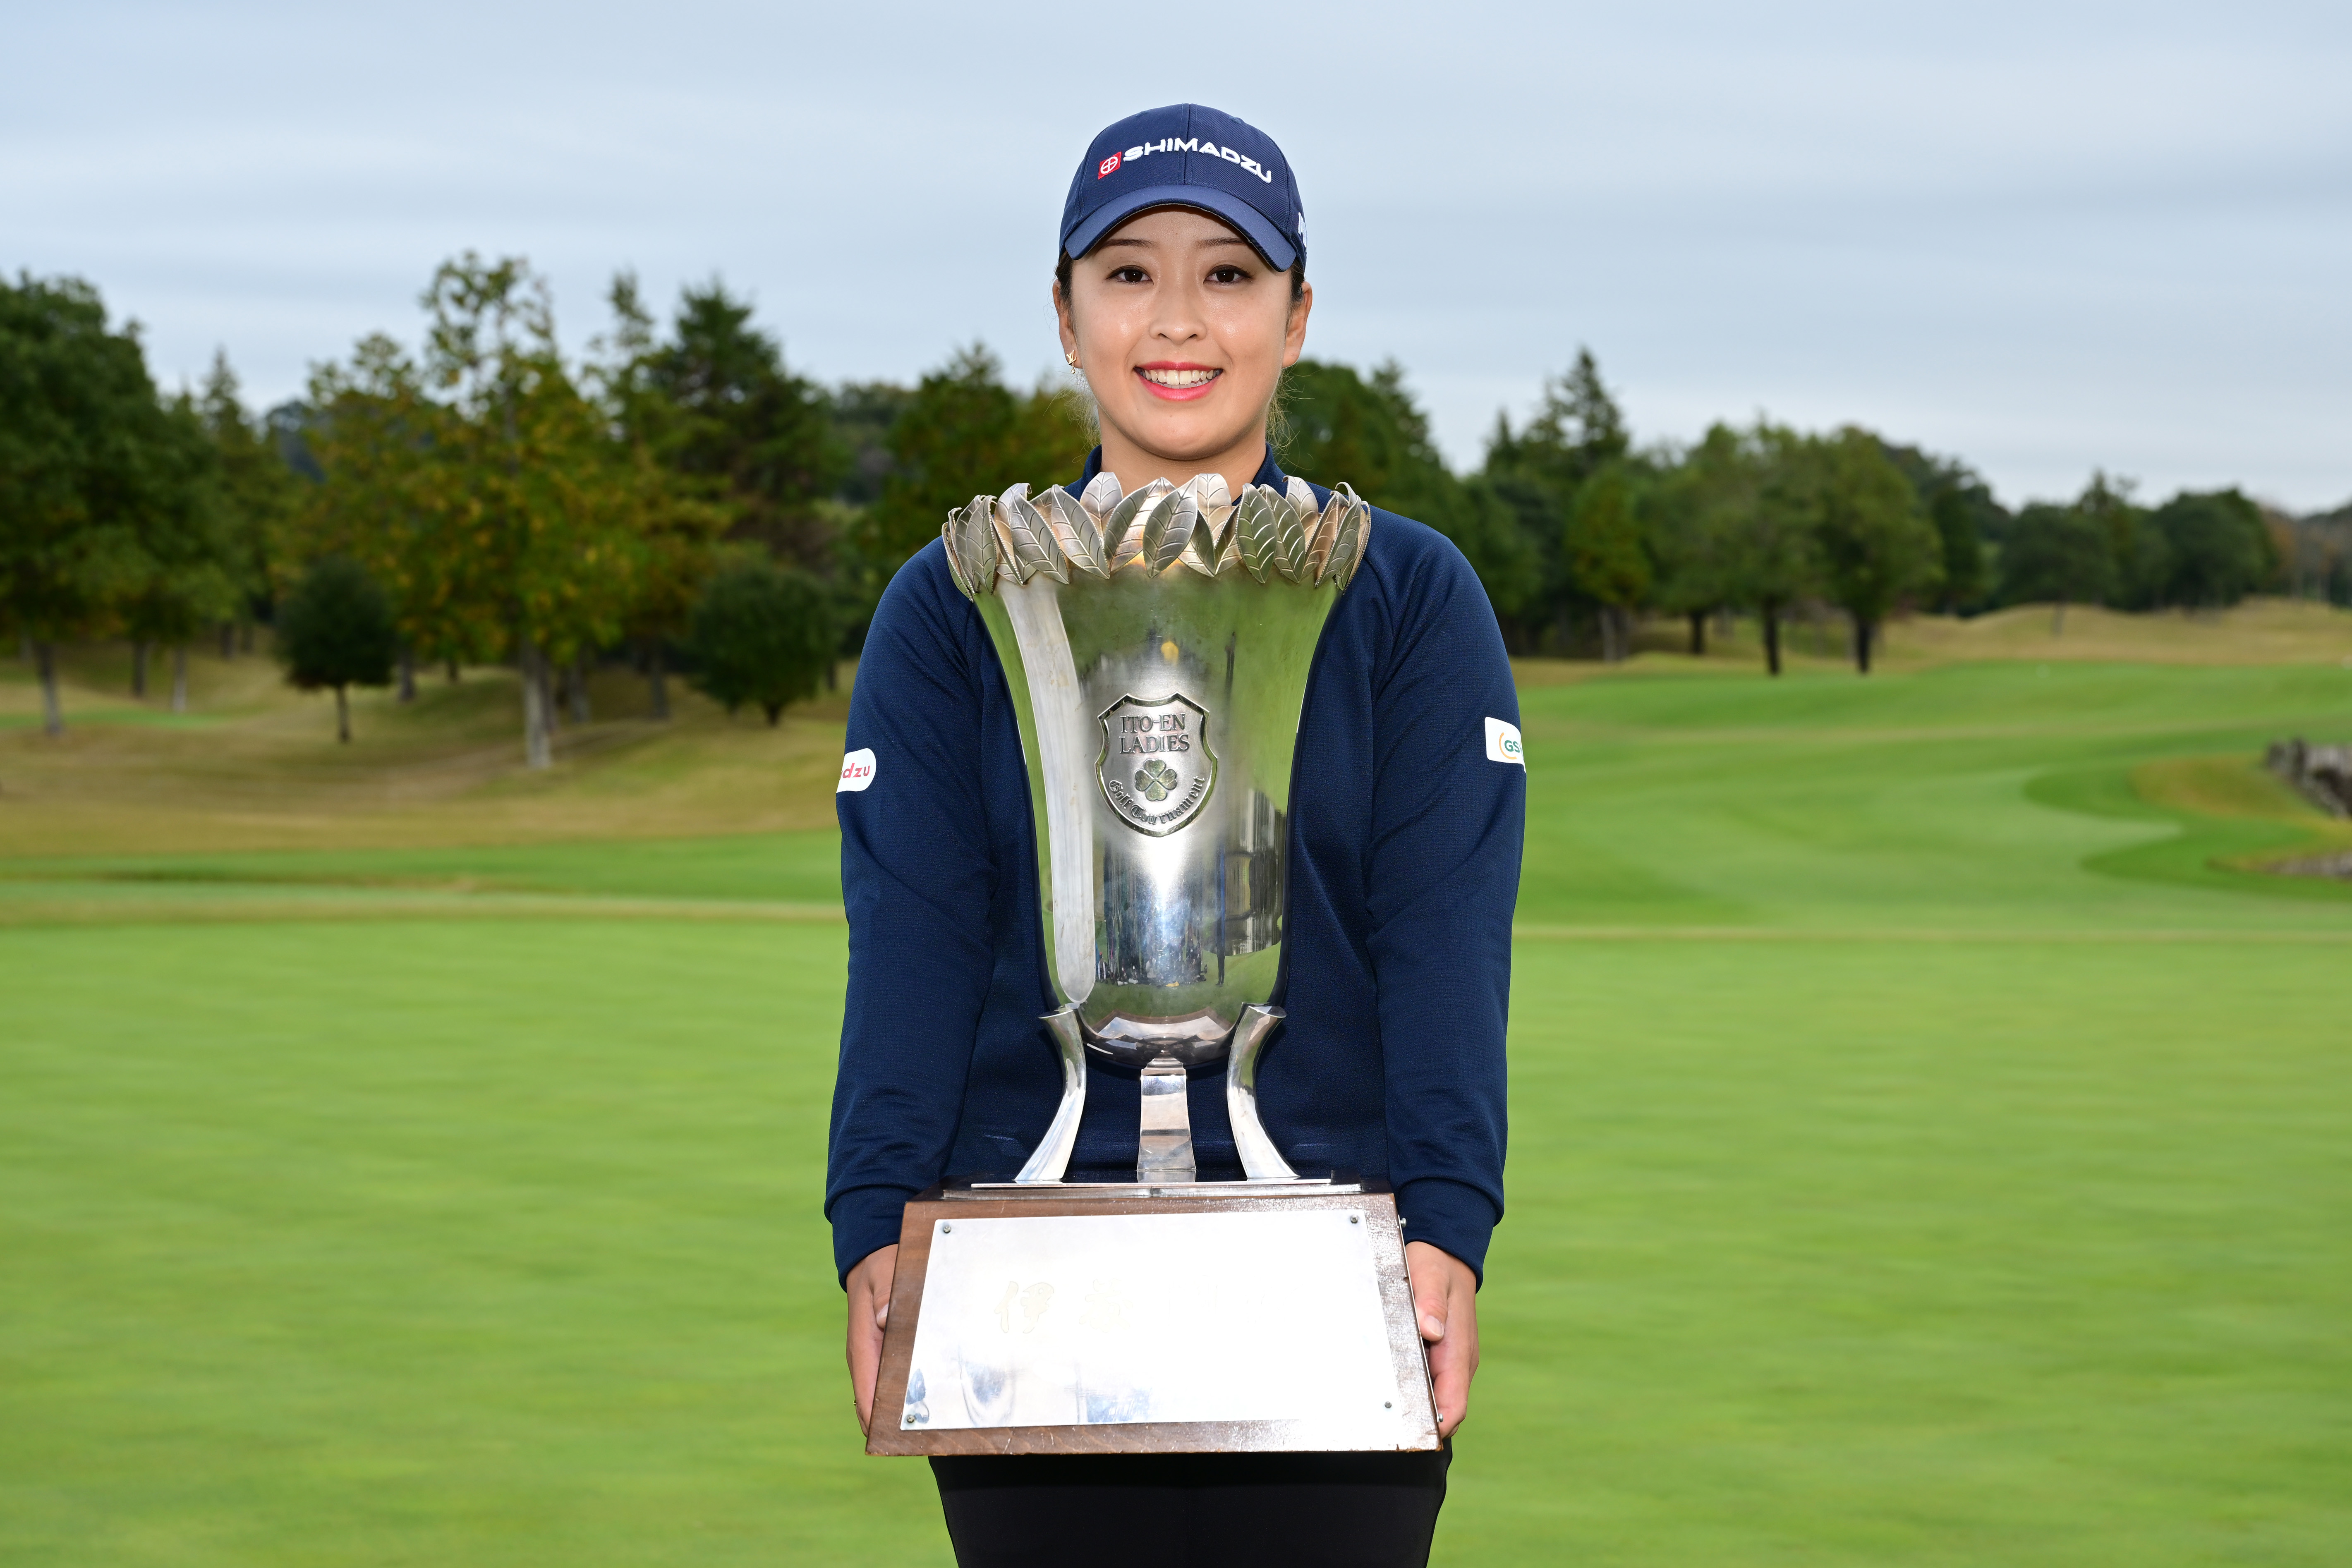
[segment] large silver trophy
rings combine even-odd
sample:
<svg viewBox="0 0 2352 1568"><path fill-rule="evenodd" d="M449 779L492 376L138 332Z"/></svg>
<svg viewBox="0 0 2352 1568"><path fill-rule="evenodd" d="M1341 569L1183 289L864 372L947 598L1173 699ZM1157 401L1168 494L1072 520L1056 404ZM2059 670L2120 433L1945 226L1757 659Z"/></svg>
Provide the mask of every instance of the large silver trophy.
<svg viewBox="0 0 2352 1568"><path fill-rule="evenodd" d="M908 1205L868 1449L879 1453L1128 1451L1245 1448L1426 1448L1438 1442L1392 1196L1366 1184L1291 1169L1261 1126L1255 1096L1257 1059L1281 1014L1266 1005L1281 965L1294 754L1306 684L1323 625L1364 556L1370 512L1344 485L1320 508L1301 480L1231 496L1216 475L1123 493L1105 473L1078 498L1018 486L951 512L942 531L953 575L982 613L1010 684L1033 795L1048 968L1060 1006L1045 1018L1061 1054L1063 1097L1047 1133L1015 1178L928 1194ZM1066 1181L1085 1102L1088 1051L1139 1072L1142 1097L1133 1181ZM1189 1120L1187 1079L1219 1064L1243 1181L1198 1182ZM1182 1335L1202 1353L1171 1355Z"/></svg>

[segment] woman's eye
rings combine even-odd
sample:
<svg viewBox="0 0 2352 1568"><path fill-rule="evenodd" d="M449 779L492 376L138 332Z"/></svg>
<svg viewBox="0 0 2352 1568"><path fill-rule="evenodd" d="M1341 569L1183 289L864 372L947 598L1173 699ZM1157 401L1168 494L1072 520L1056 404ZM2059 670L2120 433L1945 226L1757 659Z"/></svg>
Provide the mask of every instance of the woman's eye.
<svg viewBox="0 0 2352 1568"><path fill-rule="evenodd" d="M1129 266L1116 269L1111 275L1111 280L1127 283L1143 283L1149 281L1148 274L1139 267Z"/></svg>
<svg viewBox="0 0 2352 1568"><path fill-rule="evenodd" d="M1213 268L1209 275L1209 281L1223 284L1229 284L1247 281L1248 274L1240 268L1228 265Z"/></svg>

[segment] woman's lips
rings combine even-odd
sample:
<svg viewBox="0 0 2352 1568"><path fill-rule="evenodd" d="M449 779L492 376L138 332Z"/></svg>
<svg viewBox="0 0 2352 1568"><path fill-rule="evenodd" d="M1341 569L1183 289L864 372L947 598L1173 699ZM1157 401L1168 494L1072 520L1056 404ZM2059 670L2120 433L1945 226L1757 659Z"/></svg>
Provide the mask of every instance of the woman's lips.
<svg viewBox="0 0 2352 1568"><path fill-rule="evenodd" d="M1160 398L1171 401L1194 400L1205 395L1222 376L1222 371L1198 365L1151 364L1136 367L1136 375L1147 389Z"/></svg>

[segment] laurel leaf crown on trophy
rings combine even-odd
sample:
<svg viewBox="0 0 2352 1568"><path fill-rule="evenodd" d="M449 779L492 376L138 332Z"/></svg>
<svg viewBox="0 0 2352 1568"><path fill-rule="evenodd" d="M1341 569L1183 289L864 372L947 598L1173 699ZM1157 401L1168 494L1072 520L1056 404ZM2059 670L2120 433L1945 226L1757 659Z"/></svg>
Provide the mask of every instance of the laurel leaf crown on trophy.
<svg viewBox="0 0 2352 1568"><path fill-rule="evenodd" d="M1261 584L1278 579L1311 588L1328 583L1344 591L1360 563L1369 542L1370 509L1345 482L1333 486L1328 502L1318 508L1306 481L1291 477L1285 490L1252 484L1234 501L1222 476L1201 473L1179 487L1160 479L1123 495L1115 474L1102 473L1075 500L1056 486L1032 499L1024 482L997 496L982 495L949 513L941 531L952 575L968 599L993 591L999 577L1024 584L1040 573L1065 585L1086 576L1107 579L1121 574L1161 574L1181 565L1206 577L1244 572Z"/></svg>

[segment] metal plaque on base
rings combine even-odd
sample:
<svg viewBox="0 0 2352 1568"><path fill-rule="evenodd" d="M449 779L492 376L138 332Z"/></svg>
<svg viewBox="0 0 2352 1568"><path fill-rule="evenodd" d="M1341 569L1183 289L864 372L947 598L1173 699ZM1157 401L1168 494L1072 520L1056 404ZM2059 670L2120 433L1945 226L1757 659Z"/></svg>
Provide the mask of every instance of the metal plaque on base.
<svg viewBox="0 0 2352 1568"><path fill-rule="evenodd" d="M874 1455L1428 1449L1439 1446L1429 1379L1412 1308L1392 1197L1348 1184L1326 1184L1322 1191L1241 1196L1227 1184L1194 1184L1184 1195L1154 1195L1143 1186L1097 1197L1068 1194L1003 1196L970 1189L925 1195L908 1206L867 1448Z"/></svg>
<svg viewBox="0 0 2352 1568"><path fill-rule="evenodd" d="M942 530L955 580L979 608L1010 685L1031 785L1048 969L1059 1006L1044 1019L1061 1062L1062 1100L1048 1131L1014 1181L929 1193L908 1205L867 1449L877 1454L1431 1449L1440 1445L1393 1197L1375 1184L1300 1178L1265 1131L1256 1110L1257 1071L1284 1016L1266 1004L1281 965L1292 782L1314 788L1314 760L1295 754L1306 682L1324 622L1364 556L1370 513L1344 485L1319 507L1307 486L1251 487L1235 501L1214 475L1126 492L1104 474L1076 501L1061 490L978 497ZM1088 1054L1139 1072L1141 1089L1135 1183L1066 1183L1084 1107ZM1220 1063L1242 1181L1200 1182L1189 1120L1188 1069Z"/></svg>

